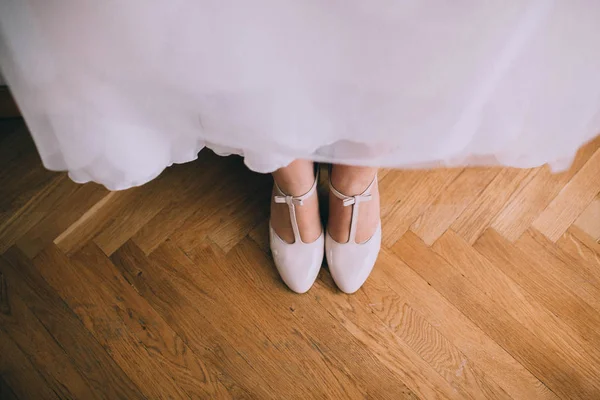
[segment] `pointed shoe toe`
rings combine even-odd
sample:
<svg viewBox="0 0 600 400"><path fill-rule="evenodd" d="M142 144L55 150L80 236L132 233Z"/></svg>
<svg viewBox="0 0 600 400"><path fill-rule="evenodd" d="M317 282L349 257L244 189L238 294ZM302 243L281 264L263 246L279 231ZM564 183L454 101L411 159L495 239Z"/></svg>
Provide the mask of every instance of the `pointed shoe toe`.
<svg viewBox="0 0 600 400"><path fill-rule="evenodd" d="M326 238L326 256L331 276L340 290L345 293L350 294L354 293L364 284L371 272L374 266L379 253L381 240L381 228L379 224L374 234L369 240L363 243L354 243L350 242L341 244L337 242L327 233Z"/></svg>
<svg viewBox="0 0 600 400"><path fill-rule="evenodd" d="M297 293L305 293L311 288L318 276L322 263L324 255L324 233L312 243L297 243L289 244L282 240L270 226L270 242L272 255L277 269L284 283L293 291Z"/></svg>

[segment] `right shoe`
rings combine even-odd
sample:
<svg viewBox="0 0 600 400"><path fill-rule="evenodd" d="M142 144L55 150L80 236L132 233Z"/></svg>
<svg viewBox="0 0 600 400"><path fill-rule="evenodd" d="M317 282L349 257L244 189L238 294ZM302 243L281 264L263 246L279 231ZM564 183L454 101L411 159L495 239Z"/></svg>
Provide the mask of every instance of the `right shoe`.
<svg viewBox="0 0 600 400"><path fill-rule="evenodd" d="M293 196L285 194L279 187L275 181L274 185L275 191L274 202L281 204L287 204L294 237L294 243L288 243L279 237L269 221L269 232L271 252L277 269L282 279L290 289L297 293L305 293L312 287L319 273L324 258L324 234L322 229L321 234L314 242L308 243L303 242L300 234L296 217L296 207L302 207L306 199L316 194L319 174L317 170L315 181L308 192L300 196Z"/></svg>
<svg viewBox="0 0 600 400"><path fill-rule="evenodd" d="M362 194L351 196L345 195L334 188L333 184L329 180L330 193L342 201L344 207L352 207L352 213L348 242L340 243L334 240L328 230L326 236L326 256L331 276L340 290L348 294L356 292L366 281L374 266L380 250L381 240L381 221L379 221L374 234L367 240L360 243L356 242L356 235L358 219L359 205L363 202L372 201L372 190L377 186L377 174Z"/></svg>

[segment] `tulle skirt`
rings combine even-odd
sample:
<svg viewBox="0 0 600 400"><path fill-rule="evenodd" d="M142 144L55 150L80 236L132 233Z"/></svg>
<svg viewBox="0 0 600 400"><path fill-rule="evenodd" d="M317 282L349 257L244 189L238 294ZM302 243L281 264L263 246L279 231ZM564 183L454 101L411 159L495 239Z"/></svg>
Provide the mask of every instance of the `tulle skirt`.
<svg viewBox="0 0 600 400"><path fill-rule="evenodd" d="M0 67L21 109L47 168L68 171L77 182L95 181L115 190L146 183L171 164L191 161L206 146L221 154L240 153L250 169L268 173L298 158L344 164L407 168L483 164L531 167L548 163L555 169L567 168L577 148L600 132L600 2L590 0L462 1L447 2L380 0L234 0L104 1L0 0Z"/></svg>

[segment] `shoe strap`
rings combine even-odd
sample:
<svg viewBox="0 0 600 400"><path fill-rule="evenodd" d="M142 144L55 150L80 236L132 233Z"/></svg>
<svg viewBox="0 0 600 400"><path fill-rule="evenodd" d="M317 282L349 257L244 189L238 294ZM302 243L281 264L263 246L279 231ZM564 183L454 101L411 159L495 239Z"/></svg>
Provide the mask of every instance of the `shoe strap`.
<svg viewBox="0 0 600 400"><path fill-rule="evenodd" d="M353 196L348 196L338 191L333 185L331 181L331 172L330 170L329 179L329 187L331 192L338 198L342 200L344 207L353 206L351 218L351 223L350 227L349 240L350 243L355 243L357 225L359 208L359 203L369 201L373 198L370 192L377 180L377 173L372 181L368 186L361 194Z"/></svg>
<svg viewBox="0 0 600 400"><path fill-rule="evenodd" d="M275 189L278 194L273 197L276 204L287 204L289 209L290 219L294 235L295 241L303 243L300 234L295 211L296 206L303 206L305 200L313 195L316 191L319 178L319 170L317 169L315 180L309 191L300 196L293 196L285 194L278 185L274 182Z"/></svg>

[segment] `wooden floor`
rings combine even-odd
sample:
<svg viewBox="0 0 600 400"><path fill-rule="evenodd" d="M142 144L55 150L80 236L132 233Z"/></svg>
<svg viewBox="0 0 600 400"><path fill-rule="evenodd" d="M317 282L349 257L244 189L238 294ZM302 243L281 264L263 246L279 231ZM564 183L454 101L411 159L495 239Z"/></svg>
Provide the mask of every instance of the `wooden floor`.
<svg viewBox="0 0 600 400"><path fill-rule="evenodd" d="M1 121L0 127L0 397L24 399L250 398L503 399L600 399L600 138L582 148L571 171L552 176L547 168L521 170L501 168L416 171L381 171L384 247L371 277L360 291L351 296L339 293L325 267L308 295L295 295L280 280L268 253L267 225L270 178L247 171L238 157L220 158L205 150L196 162L174 166L146 186L112 194L96 184L76 185L64 174L44 171L22 121Z"/></svg>

